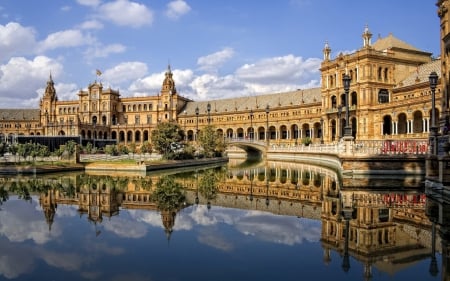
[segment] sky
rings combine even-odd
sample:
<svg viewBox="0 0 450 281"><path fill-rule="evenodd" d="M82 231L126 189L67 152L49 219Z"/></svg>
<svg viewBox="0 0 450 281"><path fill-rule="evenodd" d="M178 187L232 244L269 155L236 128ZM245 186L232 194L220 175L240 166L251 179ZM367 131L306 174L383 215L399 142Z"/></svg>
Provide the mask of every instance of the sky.
<svg viewBox="0 0 450 281"><path fill-rule="evenodd" d="M362 34L366 25L373 35L372 42L391 33L399 39L421 50L432 53L434 57L439 57L439 22L435 0L412 1L408 0L244 0L83 0L0 0L0 108L38 108L48 79L52 76L59 100L76 100L78 91L85 89L95 81L120 92L121 97L154 96L161 90L164 75L170 64L178 94L196 101L201 101L284 92L320 86L320 69L325 42L330 45L332 60L340 53L351 53L362 47Z"/></svg>

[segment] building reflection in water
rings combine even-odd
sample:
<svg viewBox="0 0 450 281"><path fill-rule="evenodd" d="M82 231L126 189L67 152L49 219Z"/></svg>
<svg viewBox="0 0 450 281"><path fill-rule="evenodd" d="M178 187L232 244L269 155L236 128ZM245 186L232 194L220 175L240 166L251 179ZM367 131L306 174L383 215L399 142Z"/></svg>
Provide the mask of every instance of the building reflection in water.
<svg viewBox="0 0 450 281"><path fill-rule="evenodd" d="M371 280L374 267L384 272L393 273L418 261L430 259L429 275L436 276L441 272L442 280L450 280L447 272L450 210L450 195L429 190L423 194L422 182L414 178L391 179L383 178L348 179L327 168L300 164L270 162L265 165L242 168L222 167L211 169L199 169L192 172L165 175L173 180L161 191L161 177L157 175L143 175L111 176L87 174L77 174L53 178L45 177L33 179L33 183L11 179L3 179L3 185L0 191L4 200L8 198L7 192L24 192L23 185L40 194L39 200L50 231L59 204L77 205L79 214L95 225L96 235L101 234L97 229L105 218L111 219L120 213L120 208L159 211L168 239L173 231L177 213L192 205L206 205L208 210L217 206L247 210L259 210L271 213L322 221L321 240L324 263L332 263L332 252L340 254L342 270L351 271L353 262L363 264L363 280ZM442 253L442 266L438 265L435 253ZM183 187L180 192L175 186Z"/></svg>

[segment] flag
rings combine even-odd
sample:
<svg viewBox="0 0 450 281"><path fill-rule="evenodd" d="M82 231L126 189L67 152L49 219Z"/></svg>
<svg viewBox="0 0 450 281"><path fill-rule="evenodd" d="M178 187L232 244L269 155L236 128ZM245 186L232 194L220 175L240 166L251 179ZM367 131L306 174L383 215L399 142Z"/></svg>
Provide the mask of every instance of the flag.
<svg viewBox="0 0 450 281"><path fill-rule="evenodd" d="M102 73L98 68L96 71L96 75L99 76L103 75L102 74Z"/></svg>

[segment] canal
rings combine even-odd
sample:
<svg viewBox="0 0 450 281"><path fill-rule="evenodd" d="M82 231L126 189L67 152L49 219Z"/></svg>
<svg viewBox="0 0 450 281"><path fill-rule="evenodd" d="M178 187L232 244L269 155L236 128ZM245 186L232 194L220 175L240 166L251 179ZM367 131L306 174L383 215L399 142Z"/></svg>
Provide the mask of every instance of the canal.
<svg viewBox="0 0 450 281"><path fill-rule="evenodd" d="M119 172L80 172L29 176L19 175L0 178L0 280L260 280L448 280L446 265L441 253L446 251L445 225L436 224L440 202L429 199L424 189L424 180L419 177L372 177L346 178L331 169L299 163L230 161L226 166L214 166L147 173Z"/></svg>

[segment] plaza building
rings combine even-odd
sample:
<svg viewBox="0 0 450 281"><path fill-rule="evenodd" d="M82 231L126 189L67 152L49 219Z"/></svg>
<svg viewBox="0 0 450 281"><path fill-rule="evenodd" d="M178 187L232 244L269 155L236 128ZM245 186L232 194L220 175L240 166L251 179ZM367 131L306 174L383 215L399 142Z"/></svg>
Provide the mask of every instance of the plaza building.
<svg viewBox="0 0 450 281"><path fill-rule="evenodd" d="M198 133L205 125L212 124L220 135L230 138L240 138L282 145L299 145L306 139L316 143L334 143L339 141L347 131L355 141L388 139L393 140L411 139L426 140L432 125L432 94L428 76L433 72L447 80L447 44L443 43L444 59L433 57L431 53L416 48L390 34L385 37L379 37L372 45L372 33L366 25L362 33L362 46L356 47L354 53L342 54L332 57L331 42L326 42L323 51L323 60L320 67L321 75L321 87L276 93L206 101L194 101L181 95L177 91L173 74L169 64L159 94L139 97L121 97L120 91L102 87L102 83L95 81L79 92L77 100L59 101L51 74L38 109L0 109L0 133L2 137L21 135L63 136L79 136L85 140L103 139L113 140L126 145L133 143L138 146L150 140L152 132L159 122L177 122L185 133L186 141L196 141ZM443 132L448 120L448 109L447 82L437 84L435 93L436 103L436 127ZM344 87L343 77L351 78L349 88ZM448 26L448 21L441 18L444 26ZM448 1L440 1L444 4L448 6Z"/></svg>

